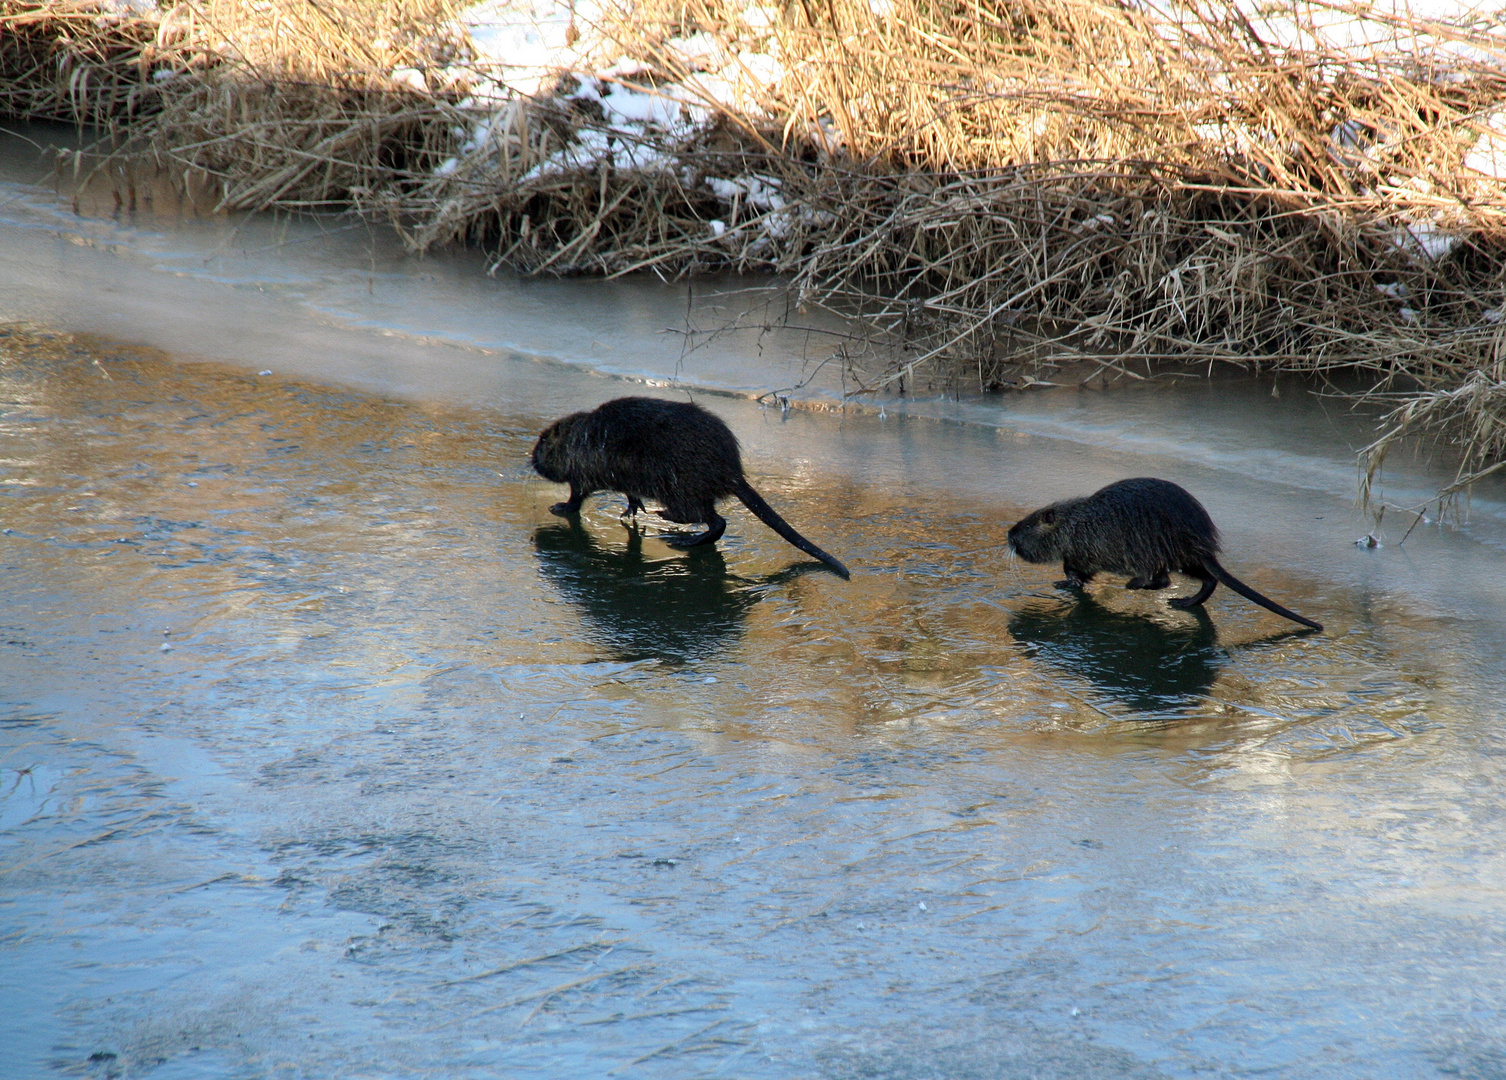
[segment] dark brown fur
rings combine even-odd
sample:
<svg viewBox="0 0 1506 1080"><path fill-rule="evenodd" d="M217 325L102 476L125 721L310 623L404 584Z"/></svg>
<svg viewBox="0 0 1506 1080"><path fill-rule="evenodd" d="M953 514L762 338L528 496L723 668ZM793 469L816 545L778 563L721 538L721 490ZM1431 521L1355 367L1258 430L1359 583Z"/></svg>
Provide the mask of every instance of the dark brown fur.
<svg viewBox="0 0 1506 1080"><path fill-rule="evenodd" d="M745 479L736 438L721 419L695 404L626 396L606 403L593 411L575 413L557 420L542 432L531 454L534 470L550 481L570 484L570 499L550 508L561 517L578 514L583 500L598 490L618 491L628 498L628 514L637 514L646 499L662 503L661 517L682 524L705 523L705 533L666 541L681 548L716 543L727 524L715 509L717 501L734 496L786 540L821 561L844 578L851 576L845 565L800 535L760 497Z"/></svg>
<svg viewBox="0 0 1506 1080"><path fill-rule="evenodd" d="M1127 588L1160 590L1168 587L1172 570L1198 579L1202 586L1194 595L1169 601L1173 607L1188 609L1202 604L1220 582L1261 606L1312 629L1321 630L1321 625L1276 604L1230 574L1218 561L1219 532L1201 503L1186 490L1166 480L1136 477L1111 484L1088 497L1064 500L1036 511L1009 529L1009 545L1023 559L1037 564L1061 560L1067 578L1057 586L1079 588L1100 572L1128 575Z"/></svg>

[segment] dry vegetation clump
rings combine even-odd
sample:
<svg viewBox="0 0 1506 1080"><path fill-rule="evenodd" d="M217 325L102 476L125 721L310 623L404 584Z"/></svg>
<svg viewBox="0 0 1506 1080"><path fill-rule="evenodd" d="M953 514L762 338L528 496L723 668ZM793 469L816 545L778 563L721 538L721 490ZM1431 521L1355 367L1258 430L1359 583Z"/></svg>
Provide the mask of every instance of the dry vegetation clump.
<svg viewBox="0 0 1506 1080"><path fill-rule="evenodd" d="M435 162L430 134L442 131L446 150L451 139L436 118L429 94L417 94L392 76L406 66L444 66L464 43L454 28L452 0L325 0L285 3L262 0L190 0L141 15L117 14L104 0L0 0L0 60L5 66L0 111L11 115L68 120L104 126L114 154L152 161L169 172L205 178L218 190L221 209L344 209L363 194L429 174Z"/></svg>
<svg viewBox="0 0 1506 1080"><path fill-rule="evenodd" d="M107 124L114 119L151 109L158 89L151 76L154 57L171 50L156 19L115 12L95 0L63 0L57 3L34 0L0 0L0 114L78 123Z"/></svg>
<svg viewBox="0 0 1506 1080"><path fill-rule="evenodd" d="M225 209L339 209L364 196L429 173L438 160L435 139L448 144L429 99L394 81L393 71L408 67L445 64L462 44L449 28L456 10L450 0L323 0L299 3L269 3L262 0L205 0L170 7L164 21L187 21L200 51L215 58L202 75L189 80L136 135L138 144L157 160L218 179Z"/></svg>
<svg viewBox="0 0 1506 1080"><path fill-rule="evenodd" d="M1427 433L1460 446L1460 486L1506 458L1506 36L1493 24L1443 27L1346 0L1280 0L1261 8L1176 0L804 0L759 5L740 0L641 0L586 26L591 62L538 94L515 93L467 40L449 0L194 0L169 6L149 29L76 3L0 0L0 53L7 72L26 70L0 105L12 112L131 119L125 131L159 162L213 176L225 207L305 209L347 205L391 218L419 249L459 241L487 246L497 265L548 274L774 270L791 275L802 301L863 315L890 363L853 363L861 394L896 388L1027 386L1086 368L1107 379L1148 377L1174 364L1204 369L1214 361L1323 375L1357 371L1390 407L1388 426L1366 453L1370 477L1399 437ZM58 51L99 60L88 79L59 82ZM621 101L662 103L648 121L624 124ZM1352 49L1355 29L1391 40L1382 50Z"/></svg>

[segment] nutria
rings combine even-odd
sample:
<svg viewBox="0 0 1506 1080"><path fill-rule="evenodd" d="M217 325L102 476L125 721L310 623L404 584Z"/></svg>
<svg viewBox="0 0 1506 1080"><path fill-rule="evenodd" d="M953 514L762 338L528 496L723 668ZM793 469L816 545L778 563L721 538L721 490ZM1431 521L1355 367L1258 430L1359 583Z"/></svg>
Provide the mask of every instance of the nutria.
<svg viewBox="0 0 1506 1080"><path fill-rule="evenodd" d="M1171 606L1185 610L1203 604L1220 582L1268 610L1315 630L1322 630L1321 625L1280 606L1234 577L1218 563L1219 539L1217 530L1202 503L1175 483L1153 478L1136 478L1114 482L1088 497L1064 500L1034 512L1008 530L1008 546L1024 560L1039 564L1062 559L1066 580L1056 583L1061 588L1079 588L1100 572L1130 575L1126 588L1159 590L1170 585L1169 572L1177 571L1202 581L1195 595L1170 600Z"/></svg>
<svg viewBox="0 0 1506 1080"><path fill-rule="evenodd" d="M633 515L643 508L643 500L652 499L662 504L661 517L680 524L705 523L706 531L692 536L667 538L669 544L683 549L717 542L727 525L715 508L716 501L733 495L775 532L846 579L851 575L841 562L797 533L745 480L736 437L719 417L694 404L639 397L628 397L612 400L589 412L578 412L557 420L542 432L530 456L534 470L550 481L570 484L570 498L549 508L555 515L576 516L584 499L598 490L618 491L628 497L627 515Z"/></svg>

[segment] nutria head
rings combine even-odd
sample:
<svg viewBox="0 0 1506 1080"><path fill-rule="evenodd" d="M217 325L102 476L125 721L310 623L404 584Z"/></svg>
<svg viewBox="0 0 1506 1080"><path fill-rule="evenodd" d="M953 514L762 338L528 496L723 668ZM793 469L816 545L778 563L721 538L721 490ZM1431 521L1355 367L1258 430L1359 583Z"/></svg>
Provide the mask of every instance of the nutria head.
<svg viewBox="0 0 1506 1080"><path fill-rule="evenodd" d="M1046 563L1056 561L1063 557L1063 538L1060 532L1063 521L1063 514L1083 500L1075 499L1052 504L1034 512L1011 527L1008 533L1008 543L1011 550L1026 561L1033 563Z"/></svg>
<svg viewBox="0 0 1506 1080"><path fill-rule="evenodd" d="M570 438L574 428L587 413L575 413L555 421L541 433L531 453L531 464L535 471L547 480L558 483L569 482Z"/></svg>

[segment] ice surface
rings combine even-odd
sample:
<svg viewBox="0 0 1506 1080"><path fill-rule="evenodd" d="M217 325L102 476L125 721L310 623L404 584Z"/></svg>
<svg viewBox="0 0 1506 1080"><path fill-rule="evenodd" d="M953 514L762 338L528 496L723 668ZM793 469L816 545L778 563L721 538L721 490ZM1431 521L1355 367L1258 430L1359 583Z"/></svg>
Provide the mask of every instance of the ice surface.
<svg viewBox="0 0 1506 1080"><path fill-rule="evenodd" d="M1384 520L1384 546L1358 549L1352 452L1367 424L1296 383L1214 382L840 407L840 372L818 371L823 325L777 330L778 283L533 282L486 278L465 255L412 260L358 222L82 217L11 173L0 193L0 318L43 325L0 337L0 1075L510 1077L1049 1078L1489 1076L1506 1050L1501 821L1506 525L1500 486L1483 485L1467 529ZM618 522L620 499L596 497L575 529L546 510L560 493L528 472L527 449L546 419L628 392L695 397L734 427L755 485L804 532L854 565L851 583L819 571L737 506L719 551L673 552L651 520L635 535ZM1000 548L1008 524L1034 505L1130 474L1166 475L1197 491L1224 529L1230 568L1330 628L1310 637L1220 589L1203 621L1108 581L1076 599L1050 587L1058 570L1012 562ZM1440 469L1398 457L1393 493L1430 489ZM743 395L806 379L801 409L764 408ZM682 352L678 332L737 319L750 327Z"/></svg>

